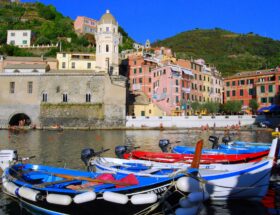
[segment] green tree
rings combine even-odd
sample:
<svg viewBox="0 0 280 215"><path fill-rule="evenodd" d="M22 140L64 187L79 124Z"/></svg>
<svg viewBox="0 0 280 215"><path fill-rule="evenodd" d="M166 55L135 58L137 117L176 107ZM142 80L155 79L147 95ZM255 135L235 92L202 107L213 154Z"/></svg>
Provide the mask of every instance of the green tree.
<svg viewBox="0 0 280 215"><path fill-rule="evenodd" d="M204 108L205 110L206 108L207 113L213 114L219 112L220 108L220 104L216 102L206 102L206 104L205 102L203 106Z"/></svg>
<svg viewBox="0 0 280 215"><path fill-rule="evenodd" d="M254 114L255 114L259 106L257 101L255 100L257 99L251 99L249 102L249 106L251 109L253 113Z"/></svg>
<svg viewBox="0 0 280 215"><path fill-rule="evenodd" d="M232 114L233 113L237 113L241 111L242 106L242 102L240 101L227 101L229 102L225 103L223 108L225 112Z"/></svg>
<svg viewBox="0 0 280 215"><path fill-rule="evenodd" d="M190 104L190 105L194 113L194 114L198 111L200 111L202 106L201 105L199 102L195 101Z"/></svg>

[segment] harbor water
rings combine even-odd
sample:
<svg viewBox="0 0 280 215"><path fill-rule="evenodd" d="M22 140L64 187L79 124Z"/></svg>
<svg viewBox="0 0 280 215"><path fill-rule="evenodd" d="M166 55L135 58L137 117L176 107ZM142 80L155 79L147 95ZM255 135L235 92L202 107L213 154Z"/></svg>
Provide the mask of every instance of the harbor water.
<svg viewBox="0 0 280 215"><path fill-rule="evenodd" d="M30 161L31 163L49 165L77 169L86 169L80 158L80 153L83 148L92 148L96 151L103 149L111 149L103 154L104 157L115 157L114 151L115 147L119 145L132 144L136 146L140 146L141 150L154 151L159 151L158 142L161 139L169 139L173 145L195 145L196 141L202 138L204 141L204 147L211 147L207 140L210 135L215 135L220 137L220 141L224 135L223 131L212 131L174 130L101 130L88 131L70 130L58 131L36 130L10 132L6 130L0 130L0 149L16 149L20 157L37 156ZM229 201L227 202L206 202L201 210L200 214L255 214L253 215L274 214L268 208L269 204L260 202L240 201ZM2 192L0 194L0 215L32 214ZM243 132L233 131L231 134L233 139L237 140L259 142L271 142L272 138L270 132L262 131ZM273 183L270 192L279 193L280 187ZM275 201L275 196L268 196L266 200L270 205Z"/></svg>

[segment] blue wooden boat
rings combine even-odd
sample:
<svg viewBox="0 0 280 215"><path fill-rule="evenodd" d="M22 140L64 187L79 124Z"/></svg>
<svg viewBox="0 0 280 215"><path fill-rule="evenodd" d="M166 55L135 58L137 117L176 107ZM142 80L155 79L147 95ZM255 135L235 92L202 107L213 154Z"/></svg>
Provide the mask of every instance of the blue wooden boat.
<svg viewBox="0 0 280 215"><path fill-rule="evenodd" d="M253 148L255 147L250 148L246 148L242 147L243 148L227 148L209 149L204 149L202 150L202 154L247 154L260 152L268 150L268 148L265 149L261 148ZM174 153L187 154L194 154L195 148L190 146L174 146L172 149L173 154Z"/></svg>
<svg viewBox="0 0 280 215"><path fill-rule="evenodd" d="M6 194L19 201L25 206L29 208L36 213L51 214L114 214L118 215L139 213L148 214L159 212L165 212L169 213L174 212L172 207L166 207L167 205L174 206L178 206L178 203L181 198L188 195L189 191L182 179L188 172L175 175L172 177L145 177L132 174L108 174L60 168L49 166L30 164L17 163L5 168L2 178L3 190ZM0 159L2 164L3 158L8 154L0 151ZM8 161L13 163L13 160ZM197 185L200 182L196 181Z"/></svg>

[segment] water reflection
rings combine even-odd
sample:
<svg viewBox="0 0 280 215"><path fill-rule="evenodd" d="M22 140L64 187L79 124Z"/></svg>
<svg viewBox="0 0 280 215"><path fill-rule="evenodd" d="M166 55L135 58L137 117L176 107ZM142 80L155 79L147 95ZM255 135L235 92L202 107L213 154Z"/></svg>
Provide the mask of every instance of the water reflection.
<svg viewBox="0 0 280 215"><path fill-rule="evenodd" d="M193 145L197 140L202 138L205 142L204 147L211 147L207 140L210 135L215 135L221 137L224 135L224 131L210 132L193 131L189 130L149 131L131 130L132 131L117 130L77 131L40 131L36 130L11 133L5 130L0 130L0 149L17 149L21 157L36 155L36 158L30 161L34 163L79 169L84 169L84 165L80 159L80 153L82 149L87 147L94 148L96 151L108 148L112 150L106 152L103 156L111 156L115 157L114 152L115 146L132 143L136 146L140 146L142 150L159 151L158 142L161 139L169 139L173 144L186 145ZM220 204L208 202L200 214L246 214L263 215L266 210L261 203L243 202L238 202L234 201ZM0 195L0 214L8 215L21 214L31 214L2 193ZM270 133L258 132L231 132L233 139L247 141L270 142L272 138ZM181 143L174 143L179 140Z"/></svg>

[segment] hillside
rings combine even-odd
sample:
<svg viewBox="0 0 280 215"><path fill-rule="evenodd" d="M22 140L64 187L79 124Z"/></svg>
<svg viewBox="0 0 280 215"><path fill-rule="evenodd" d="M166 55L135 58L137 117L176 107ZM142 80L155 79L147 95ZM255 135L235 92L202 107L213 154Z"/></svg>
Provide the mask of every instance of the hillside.
<svg viewBox="0 0 280 215"><path fill-rule="evenodd" d="M203 58L208 63L213 64L221 71L224 76L231 75L239 71L254 70L275 67L280 64L280 41L274 40L251 33L245 34L239 34L217 28L215 29L205 30L199 29L183 32L172 37L154 43L153 46L164 46L172 48L178 58L191 59Z"/></svg>
<svg viewBox="0 0 280 215"><path fill-rule="evenodd" d="M23 3L19 4L13 3L0 3L0 45L3 45L0 49L0 54L16 55L20 56L29 55L36 55L36 52L30 52L31 50L20 49L18 48L5 45L6 44L7 32L8 29L32 29L32 44L55 44L59 41L61 41L63 51L77 51L90 52L95 51L94 45L95 41L92 35L77 36L74 30L73 21L68 17L63 16L60 12L59 13L53 5L46 5L37 2L35 3ZM128 47L132 46L133 41L122 28L121 31L124 35L123 39L124 43L123 47ZM45 56L54 56L58 50L58 48L46 50ZM71 38L71 42L67 41L67 38Z"/></svg>

